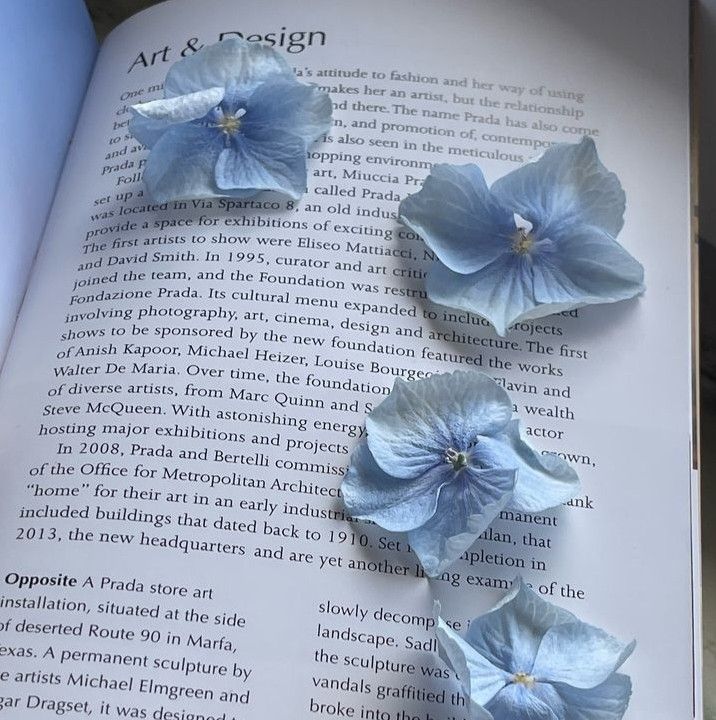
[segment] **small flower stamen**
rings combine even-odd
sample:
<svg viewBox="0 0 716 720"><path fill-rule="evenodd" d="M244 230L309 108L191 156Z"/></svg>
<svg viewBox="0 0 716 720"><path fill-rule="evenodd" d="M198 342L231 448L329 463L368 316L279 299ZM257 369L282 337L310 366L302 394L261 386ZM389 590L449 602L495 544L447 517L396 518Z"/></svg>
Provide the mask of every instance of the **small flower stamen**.
<svg viewBox="0 0 716 720"><path fill-rule="evenodd" d="M535 242L533 234L524 228L519 227L513 236L512 249L513 252L518 255L527 255L531 250Z"/></svg>
<svg viewBox="0 0 716 720"><path fill-rule="evenodd" d="M532 688L535 683L535 677L527 673L522 672L518 672L513 675L512 680L513 683L520 684L524 685L527 689Z"/></svg>
<svg viewBox="0 0 716 720"><path fill-rule="evenodd" d="M452 464L455 471L457 471L467 466L467 454L448 447L445 454L445 461Z"/></svg>
<svg viewBox="0 0 716 720"><path fill-rule="evenodd" d="M241 124L241 119L247 110L244 109L240 109L234 114L225 114L220 118L218 120L215 126L227 135L232 135L239 131Z"/></svg>

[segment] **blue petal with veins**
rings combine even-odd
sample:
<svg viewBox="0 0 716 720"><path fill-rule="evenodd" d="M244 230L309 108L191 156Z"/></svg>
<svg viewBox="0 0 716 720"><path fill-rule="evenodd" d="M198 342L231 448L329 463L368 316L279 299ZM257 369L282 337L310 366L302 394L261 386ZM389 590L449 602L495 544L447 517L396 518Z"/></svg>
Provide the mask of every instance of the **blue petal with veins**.
<svg viewBox="0 0 716 720"><path fill-rule="evenodd" d="M624 224L625 194L616 175L605 168L598 157L593 139L586 137L578 144L555 144L539 158L500 178L489 189L478 166L435 165L419 192L402 200L399 212L402 222L420 235L439 261L428 274L427 291L429 298L439 304L472 312L489 320L499 334L504 336L511 324L593 304L610 303L635 297L645 291L643 267L614 239Z"/></svg>
<svg viewBox="0 0 716 720"><path fill-rule="evenodd" d="M176 63L170 70L165 83L165 98L133 106L129 131L150 150L143 179L155 203L181 199L228 196L246 198L265 190L279 191L296 200L306 189L306 151L307 147L330 129L332 105L328 95L314 87L298 82L284 59L273 48L233 38L202 49L195 54Z"/></svg>
<svg viewBox="0 0 716 720"><path fill-rule="evenodd" d="M438 616L436 630L442 658L457 675L475 720L621 720L627 708L631 692L631 683L628 677L616 672L634 650L635 642L623 643L603 630L583 622L570 613L544 600L518 578L505 598L491 611L472 620L465 638L461 637Z"/></svg>
<svg viewBox="0 0 716 720"><path fill-rule="evenodd" d="M390 531L407 531L409 542L429 576L437 576L471 546L505 507L538 513L575 497L580 483L573 469L555 455L538 455L520 436L518 422L512 419L512 404L506 392L491 378L484 373L459 371L449 374L438 374L408 383L398 379L389 395L366 419L367 437L355 450L341 489L346 507L352 517L370 519Z"/></svg>

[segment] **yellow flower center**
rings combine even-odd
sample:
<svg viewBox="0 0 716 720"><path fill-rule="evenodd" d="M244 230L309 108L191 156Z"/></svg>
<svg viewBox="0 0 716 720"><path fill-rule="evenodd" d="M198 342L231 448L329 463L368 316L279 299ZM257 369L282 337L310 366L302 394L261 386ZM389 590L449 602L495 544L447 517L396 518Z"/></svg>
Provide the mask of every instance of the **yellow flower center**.
<svg viewBox="0 0 716 720"><path fill-rule="evenodd" d="M513 235L512 242L512 251L519 255L524 255L529 253L534 243L534 237L531 232L526 231L524 228L518 228L517 232Z"/></svg>
<svg viewBox="0 0 716 720"><path fill-rule="evenodd" d="M245 111L244 111L235 115L224 115L216 122L216 127L226 134L229 135L235 134L240 129L241 123L241 118Z"/></svg>
<svg viewBox="0 0 716 720"><path fill-rule="evenodd" d="M512 679L513 683L521 684L528 688L532 688L535 683L535 677L527 673L522 672L518 672L513 675Z"/></svg>

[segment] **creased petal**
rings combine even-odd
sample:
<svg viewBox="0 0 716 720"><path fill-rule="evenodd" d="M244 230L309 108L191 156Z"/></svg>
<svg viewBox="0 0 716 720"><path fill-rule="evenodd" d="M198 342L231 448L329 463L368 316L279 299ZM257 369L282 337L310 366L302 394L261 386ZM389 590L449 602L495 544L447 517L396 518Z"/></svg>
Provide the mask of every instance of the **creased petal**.
<svg viewBox="0 0 716 720"><path fill-rule="evenodd" d="M316 87L288 81L281 78L275 81L267 81L258 86L247 103L246 121L242 128L247 137L252 137L254 133L283 131L302 138L307 145L311 143L330 130L331 126L332 105L329 95Z"/></svg>
<svg viewBox="0 0 716 720"><path fill-rule="evenodd" d="M440 656L456 674L463 687L466 695L485 712L483 707L510 681L511 675L493 665L485 658L479 654L440 618L438 618L436 632L440 649Z"/></svg>
<svg viewBox="0 0 716 720"><path fill-rule="evenodd" d="M491 192L504 207L509 208L534 224L541 235L549 235L556 228L580 224L593 225L615 237L622 227L625 204L625 194L616 175L605 168L598 157L592 138L584 138L579 144L558 144L546 150L536 161L528 163L496 181L491 188Z"/></svg>
<svg viewBox="0 0 716 720"><path fill-rule="evenodd" d="M484 373L459 371L451 374L438 375L408 383L397 378L391 393L367 418L368 442L374 458L383 470L396 477L407 478L419 475L435 465L436 458L442 460L449 447L464 451L478 435L492 435L505 427L513 412L508 394Z"/></svg>
<svg viewBox="0 0 716 720"><path fill-rule="evenodd" d="M562 699L566 708L569 720L621 720L628 706L631 694L631 682L628 676L616 673L595 688L581 689L555 682L554 687Z"/></svg>
<svg viewBox="0 0 716 720"><path fill-rule="evenodd" d="M353 516L372 520L387 530L395 532L410 530L424 524L435 513L440 487L449 478L429 473L414 479L406 480L393 477L384 472L375 462L370 452L367 442L364 440L358 445L351 458L351 463L341 487L341 491L348 512Z"/></svg>
<svg viewBox="0 0 716 720"><path fill-rule="evenodd" d="M576 226L565 230L556 241L557 251L540 258L534 265L534 291L537 302L572 303L572 306L613 302L634 297L644 291L644 271L642 265L609 235L594 227Z"/></svg>
<svg viewBox="0 0 716 720"><path fill-rule="evenodd" d="M455 272L463 274L476 272L510 250L511 244L510 236L516 231L512 210L507 210L497 202L488 189L480 168L475 165L452 166L448 165L435 165L419 192L409 196L401 202L399 210L401 221L423 238L430 249L438 256L442 263Z"/></svg>
<svg viewBox="0 0 716 720"><path fill-rule="evenodd" d="M517 473L513 496L508 507L527 512L540 512L559 505L574 497L579 491L580 483L576 472L564 460L553 454L539 455L520 437L519 420L511 420L503 431L492 438L482 438L473 451L474 456L484 465L516 469Z"/></svg>
<svg viewBox="0 0 716 720"><path fill-rule="evenodd" d="M565 720L565 714L559 715L536 694L521 684L513 683L508 685L495 696L492 701L487 704L487 708L493 715L496 720Z"/></svg>
<svg viewBox="0 0 716 720"><path fill-rule="evenodd" d="M192 124L183 124L170 127L155 144L148 157L144 172L145 183L154 201L160 203L178 199L200 198L220 194L214 181L214 168L222 146L216 134L208 129Z"/></svg>
<svg viewBox="0 0 716 720"><path fill-rule="evenodd" d="M502 256L477 272L467 275L458 274L437 263L430 268L426 284L428 296L433 302L455 308L463 309L485 318L493 324L497 333L503 336L510 325L527 316L528 312L534 310L536 305L534 297L530 265L526 260L518 258L515 254Z"/></svg>
<svg viewBox="0 0 716 720"><path fill-rule="evenodd" d="M131 106L132 116L129 126L129 131L144 145L151 148L167 128L174 124L186 122L204 117L209 111L220 103L224 96L224 89L220 87L215 87L175 98L152 101Z"/></svg>
<svg viewBox="0 0 716 720"><path fill-rule="evenodd" d="M222 150L216 163L215 172L216 184L220 190L233 189L278 190L297 200L306 190L306 158L305 145L300 137L281 131L275 131L260 137L249 137L239 134L229 147Z"/></svg>
<svg viewBox="0 0 716 720"><path fill-rule="evenodd" d="M193 55L178 61L169 70L164 85L165 97L172 97L218 86L225 87L231 82L246 87L255 85L271 76L280 75L289 78L294 78L293 72L283 57L273 49L263 44L247 42L239 38L230 38L203 48Z"/></svg>
<svg viewBox="0 0 716 720"><path fill-rule="evenodd" d="M529 689L532 694L550 708L555 715L560 720L571 720L568 715L564 703L562 699L552 684L537 682Z"/></svg>
<svg viewBox="0 0 716 720"><path fill-rule="evenodd" d="M635 643L623 643L604 631L581 621L561 624L551 628L544 634L538 650L532 672L537 678L553 682L562 682L578 688L592 688L602 683L621 666L634 649Z"/></svg>
<svg viewBox="0 0 716 720"><path fill-rule="evenodd" d="M473 620L466 635L467 642L496 666L510 673L521 672L530 673L542 639L545 634L552 626L576 621L575 616L568 612L543 600L518 578L511 591L492 611Z"/></svg>
<svg viewBox="0 0 716 720"><path fill-rule="evenodd" d="M490 470L477 470L471 467L465 467L458 474L455 480L442 486L434 516L424 525L408 533L408 542L418 556L427 575L433 577L438 575L456 560L483 533L498 514L509 503L516 474L513 470L496 469Z"/></svg>
<svg viewBox="0 0 716 720"><path fill-rule="evenodd" d="M233 81L229 81L225 88L224 98L221 105L223 111L227 114L236 114L240 109L245 111L247 106L254 91L254 87L242 86Z"/></svg>
<svg viewBox="0 0 716 720"><path fill-rule="evenodd" d="M136 104L131 107L132 111L144 117L173 124L203 117L208 111L220 103L224 95L224 89L220 87L214 87L178 97L167 99L160 99Z"/></svg>

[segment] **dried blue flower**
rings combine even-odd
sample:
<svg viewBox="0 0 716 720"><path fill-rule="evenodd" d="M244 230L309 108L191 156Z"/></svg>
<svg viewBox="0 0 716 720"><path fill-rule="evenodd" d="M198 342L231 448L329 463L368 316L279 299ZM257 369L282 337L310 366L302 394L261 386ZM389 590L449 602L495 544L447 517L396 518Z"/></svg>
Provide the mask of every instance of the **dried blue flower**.
<svg viewBox="0 0 716 720"><path fill-rule="evenodd" d="M473 312L488 319L502 336L513 323L596 303L608 303L630 298L644 291L642 266L614 240L623 225L625 194L617 177L600 163L593 140L585 137L579 144L560 144L547 149L542 156L497 180L489 189L478 165L435 165L419 192L401 201L400 220L421 236L440 261L428 274L427 295L436 303Z"/></svg>
<svg viewBox="0 0 716 720"><path fill-rule="evenodd" d="M518 420L512 420L512 404L505 390L484 373L459 371L449 374L442 374L407 383L397 378L391 393L366 419L367 437L355 450L342 487L345 504L351 516L370 519L389 531L408 532L408 541L429 576L436 576L460 556L506 506L525 512L539 512L564 502L577 494L579 482L575 471L556 455L539 455L520 438Z"/></svg>
<svg viewBox="0 0 716 720"><path fill-rule="evenodd" d="M298 82L286 60L270 47L233 38L204 48L171 66L164 85L165 99L134 105L129 130L137 139L151 150L144 171L144 180L154 200L161 203L170 200L224 196L248 198L263 190L277 190L297 200L306 189L306 147L330 129L332 106L329 96L315 87Z"/></svg>
<svg viewBox="0 0 716 720"><path fill-rule="evenodd" d="M456 673L464 689L473 720L621 720L628 705L631 693L630 677L615 672L633 652L635 641L625 645L604 631L579 620L571 613L543 600L518 578L509 594L490 612L471 621L465 638L460 637L439 617L436 631L442 658Z"/></svg>

